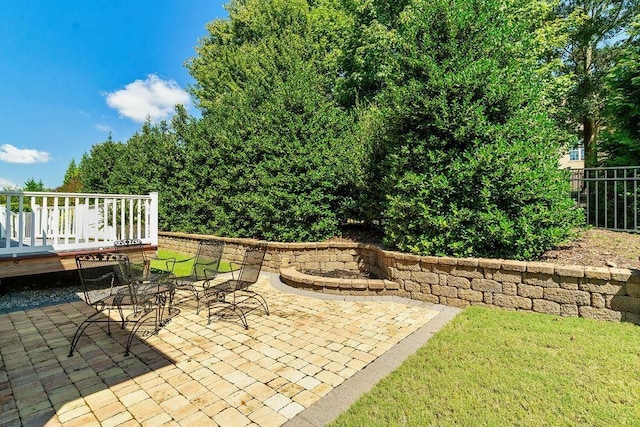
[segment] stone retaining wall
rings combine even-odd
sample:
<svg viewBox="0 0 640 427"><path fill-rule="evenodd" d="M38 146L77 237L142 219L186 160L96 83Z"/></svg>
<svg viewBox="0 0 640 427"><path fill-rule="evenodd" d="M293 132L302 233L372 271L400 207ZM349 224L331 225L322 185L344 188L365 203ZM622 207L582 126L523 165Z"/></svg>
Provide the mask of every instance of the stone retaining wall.
<svg viewBox="0 0 640 427"><path fill-rule="evenodd" d="M281 273L282 280L290 285L320 292L360 295L394 295L457 307L472 305L485 305L565 316L575 316L613 321L625 321L640 324L640 271L636 270L582 266L566 266L549 263L515 261L511 260L418 256L383 250L374 245L345 242L303 243L287 243L269 242L263 269ZM198 239L218 238L213 236L160 232L159 247L185 253L194 253ZM335 270L356 270L373 274L380 280L364 279L337 279L306 275L301 272L308 269ZM225 241L224 260L241 261L244 247L256 240L220 238Z"/></svg>

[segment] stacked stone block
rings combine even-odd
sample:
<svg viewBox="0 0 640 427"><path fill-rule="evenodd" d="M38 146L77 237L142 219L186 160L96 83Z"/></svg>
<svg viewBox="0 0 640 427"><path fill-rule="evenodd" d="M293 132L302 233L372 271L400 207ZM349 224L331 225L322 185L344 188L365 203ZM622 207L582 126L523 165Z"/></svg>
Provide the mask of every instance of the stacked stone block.
<svg viewBox="0 0 640 427"><path fill-rule="evenodd" d="M471 305L494 306L512 310L522 310L564 316L581 317L613 321L627 321L640 324L640 271L624 269L558 265L551 263L517 261L513 260L419 256L384 250L374 245L347 242L291 243L270 242L263 269L281 273L282 280L289 284L314 291L350 295L394 295L461 308ZM213 238L209 236L172 233L160 233L160 247L186 253L194 251L198 239ZM373 273L380 280L366 279L339 279L305 275L303 270L348 270ZM256 241L249 239L223 239L226 243L223 258L233 261L241 261L245 246Z"/></svg>

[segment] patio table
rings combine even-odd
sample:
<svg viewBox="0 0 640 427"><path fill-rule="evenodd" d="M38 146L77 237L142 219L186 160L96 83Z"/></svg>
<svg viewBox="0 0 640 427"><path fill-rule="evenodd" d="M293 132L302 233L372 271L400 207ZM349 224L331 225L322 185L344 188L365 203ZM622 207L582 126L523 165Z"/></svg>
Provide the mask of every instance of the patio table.
<svg viewBox="0 0 640 427"><path fill-rule="evenodd" d="M133 278L131 282L130 290L134 303L134 308L133 312L126 316L125 321L134 324L128 339L125 355L128 355L133 338L136 334L141 332L147 336L155 334L165 325L178 313L172 307L173 297L175 290L171 283L167 281L169 273L163 273L161 274L148 275L143 279Z"/></svg>

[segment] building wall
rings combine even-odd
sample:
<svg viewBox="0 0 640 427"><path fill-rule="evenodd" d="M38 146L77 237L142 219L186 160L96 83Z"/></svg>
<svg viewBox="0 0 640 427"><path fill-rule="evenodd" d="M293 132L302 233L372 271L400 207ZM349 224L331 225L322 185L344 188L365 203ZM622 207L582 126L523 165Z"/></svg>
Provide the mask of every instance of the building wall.
<svg viewBox="0 0 640 427"><path fill-rule="evenodd" d="M569 168L572 169L584 169L584 149L582 146L578 146L578 147L571 149L560 158L559 167L563 169Z"/></svg>

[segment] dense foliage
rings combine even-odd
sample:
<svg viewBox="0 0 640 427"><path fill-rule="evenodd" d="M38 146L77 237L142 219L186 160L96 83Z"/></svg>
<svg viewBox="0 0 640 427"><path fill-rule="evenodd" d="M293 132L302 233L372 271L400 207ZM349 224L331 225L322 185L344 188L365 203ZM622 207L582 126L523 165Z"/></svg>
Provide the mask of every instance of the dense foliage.
<svg viewBox="0 0 640 427"><path fill-rule="evenodd" d="M108 140L95 146L80 160L78 175L84 191L130 193L160 192L160 225L163 229L286 241L321 240L339 233L341 222L352 218L381 226L388 244L413 253L531 258L562 240L580 219L569 198L568 181L556 164L566 136L549 116L549 81L554 71L541 65L543 47L536 31L550 10L533 1L407 0L232 0L228 6L229 17L208 24L209 36L201 40L187 66L197 83L190 89L201 111L201 117L190 117L180 105L171 123L148 123L125 144Z"/></svg>
<svg viewBox="0 0 640 427"><path fill-rule="evenodd" d="M640 21L630 33L632 40L621 51L621 58L611 70L608 76L608 83L611 95L607 110L608 116L610 117L611 127L603 132L601 148L605 158L605 166L617 166L640 165Z"/></svg>
<svg viewBox="0 0 640 427"><path fill-rule="evenodd" d="M581 141L585 150L585 166L594 168L598 163L598 131L602 128L610 125L604 112L610 95L605 80L612 67L620 58L622 45L627 41L629 27L640 11L640 2L636 0L560 0L556 8L556 19L548 25L555 31L555 39L560 42L555 54L562 59L557 70L558 75L567 79L566 92L560 93L563 98L558 100L563 106L565 122L580 130Z"/></svg>
<svg viewBox="0 0 640 427"><path fill-rule="evenodd" d="M539 95L541 87L533 66L532 50L522 23L514 20L502 1L485 1L480 4L471 0L445 1L415 1L401 13L393 30L394 53L389 63L376 68L391 70L385 86L376 97L377 132L369 132L376 141L374 180L377 184L385 233L388 242L400 249L420 254L502 256L526 259L540 254L567 236L572 225L578 222L579 215L568 198L568 181L558 166L561 139L557 128L545 112Z"/></svg>
<svg viewBox="0 0 640 427"><path fill-rule="evenodd" d="M323 9L313 8L305 0L231 1L229 20L219 20L209 26L210 36L198 46L198 55L188 66L198 83L193 91L203 109L203 116L194 133L187 166L194 174L192 194L198 211L190 228L195 231L212 231L223 235L258 237L283 241L323 239L339 233L339 223L350 203L352 190L358 177L357 148L352 139L352 114L338 107L332 97L326 74L335 68L333 59L334 42L326 33L325 23L341 15L326 2Z"/></svg>
<svg viewBox="0 0 640 427"><path fill-rule="evenodd" d="M160 195L160 226L165 229L287 241L324 239L339 234L339 225L353 206L353 194L361 185L361 150L355 142L353 113L336 105L334 91L340 43L349 24L345 10L332 0L309 3L304 0L237 1L228 4L229 18L209 23L209 34L197 47L197 56L186 64L197 83L190 89L202 111L202 118L189 117L181 106L171 125L147 123L125 144L108 141L94 146L81 162L83 188L87 191L144 193L157 190Z"/></svg>

